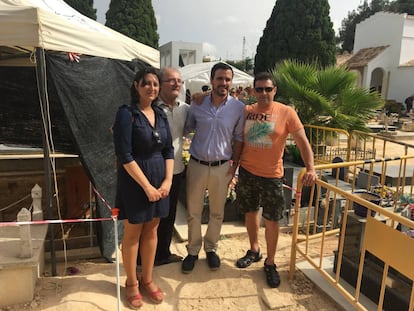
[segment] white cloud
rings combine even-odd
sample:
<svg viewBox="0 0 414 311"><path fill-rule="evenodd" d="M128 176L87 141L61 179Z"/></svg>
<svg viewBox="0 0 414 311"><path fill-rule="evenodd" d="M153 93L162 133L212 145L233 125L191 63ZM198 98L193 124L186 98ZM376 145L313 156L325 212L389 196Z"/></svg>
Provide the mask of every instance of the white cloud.
<svg viewBox="0 0 414 311"><path fill-rule="evenodd" d="M208 42L203 42L203 56L216 56L218 51L216 46L215 45Z"/></svg>
<svg viewBox="0 0 414 311"><path fill-rule="evenodd" d="M214 21L213 24L218 25L236 24L240 23L241 20L238 18L234 16L230 16L230 15L224 18L220 18L220 19Z"/></svg>

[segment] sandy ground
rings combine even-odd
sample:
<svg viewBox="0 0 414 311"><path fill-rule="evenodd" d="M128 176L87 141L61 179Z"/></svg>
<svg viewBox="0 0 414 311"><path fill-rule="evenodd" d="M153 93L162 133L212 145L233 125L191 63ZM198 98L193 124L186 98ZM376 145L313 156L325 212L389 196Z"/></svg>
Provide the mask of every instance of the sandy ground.
<svg viewBox="0 0 414 311"><path fill-rule="evenodd" d="M244 254L248 245L247 234L242 234L223 237L220 243L218 253L222 260L222 267L217 271L210 271L205 260L205 254L201 252L200 257L192 274L182 274L178 263L155 267L154 272L154 280L166 294L165 301L159 305L154 305L144 293L144 305L141 310L175 310L179 311L202 310L267 310L292 311L313 310L317 311L332 310L342 310L333 300L324 293L304 275L301 271L297 270L293 281L288 279L291 239L289 234L281 233L276 256L276 262L281 275L282 283L278 289L272 289L267 286L264 276L263 267L263 260L245 269L237 269L234 264L237 259ZM98 310L103 311L118 310L116 265L107 263L102 259L91 259L68 262L67 266L62 263L58 265L57 271L60 276L54 277L45 276L39 280L36 287L34 300L26 304L11 306L0 310L34 310ZM120 268L120 310L128 310L124 296L125 273L121 261ZM172 251L185 257L186 253L185 242L176 242L172 246ZM325 248L326 256L330 256L337 245L337 241L333 240L330 247ZM67 267L74 267L79 271L75 275L64 274ZM260 232L260 239L263 252L265 248L264 237L264 228ZM51 270L49 266L45 266L46 275ZM398 154L402 154L402 150L398 150ZM405 141L412 144L413 140Z"/></svg>
<svg viewBox="0 0 414 311"><path fill-rule="evenodd" d="M294 281L289 281L288 275L291 236L283 232L280 236L276 260L282 281L279 289L272 289L267 286L264 276L263 267L263 260L254 264L246 269L237 269L234 264L236 259L245 253L248 243L246 234L221 238L218 252L222 260L222 267L216 271L209 270L203 251L192 274L182 274L180 262L154 268L154 280L166 294L165 301L159 305L154 305L144 293L144 305L140 310L178 310L182 311L199 310L298 310L341 310L334 302L314 284L307 279L300 271L296 271ZM66 270L64 264L60 263L57 268L58 277L43 277L37 283L34 300L30 303L8 307L2 310L117 310L118 306L116 283L116 264L107 263L99 259L68 262L67 267L74 267L79 270L76 274L63 276ZM121 291L120 310L128 310L124 296L125 273L121 261L120 268L120 276ZM187 242L174 242L173 251L184 256L186 252L185 246ZM260 230L261 245L264 250L264 229ZM50 266L45 267L46 274L50 272Z"/></svg>

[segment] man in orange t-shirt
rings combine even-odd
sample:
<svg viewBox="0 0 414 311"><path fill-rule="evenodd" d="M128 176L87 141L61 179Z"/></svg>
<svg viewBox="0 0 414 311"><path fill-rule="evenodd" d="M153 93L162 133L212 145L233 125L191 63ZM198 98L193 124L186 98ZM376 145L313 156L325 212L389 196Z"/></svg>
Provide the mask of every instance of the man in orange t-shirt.
<svg viewBox="0 0 414 311"><path fill-rule="evenodd" d="M240 204L241 211L245 216L245 221L250 243L250 247L245 256L236 261L236 265L240 268L245 268L258 261L262 258L258 242L259 220L258 214L260 205L263 209L262 215L265 225L265 236L267 247L267 257L264 263L264 269L269 287L278 287L280 283L280 277L274 262L279 232L279 220L283 218L283 211L285 207L283 187L283 153L288 133L292 135L300 151L307 170L302 180L304 185L311 186L315 182L317 177L314 168L313 153L302 124L295 111L289 106L273 101L277 88L273 76L264 72L256 75L254 81L254 92L257 102L246 107L243 148L240 159L239 176L236 192Z"/></svg>

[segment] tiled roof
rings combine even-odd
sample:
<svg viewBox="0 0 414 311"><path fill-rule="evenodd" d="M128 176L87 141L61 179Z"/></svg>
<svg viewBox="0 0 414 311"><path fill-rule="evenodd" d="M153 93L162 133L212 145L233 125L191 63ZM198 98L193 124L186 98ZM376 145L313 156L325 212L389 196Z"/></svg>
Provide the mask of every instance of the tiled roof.
<svg viewBox="0 0 414 311"><path fill-rule="evenodd" d="M336 65L339 66L344 64L354 55L347 52L342 53L344 54L337 54L336 57Z"/></svg>
<svg viewBox="0 0 414 311"><path fill-rule="evenodd" d="M365 67L370 61L376 57L383 51L388 47L388 45L386 46L382 46L367 48L361 49L350 58L345 63L348 68L356 68Z"/></svg>
<svg viewBox="0 0 414 311"><path fill-rule="evenodd" d="M405 63L401 64L401 66L405 67L409 67L414 66L414 59L413 59L411 60L410 60Z"/></svg>

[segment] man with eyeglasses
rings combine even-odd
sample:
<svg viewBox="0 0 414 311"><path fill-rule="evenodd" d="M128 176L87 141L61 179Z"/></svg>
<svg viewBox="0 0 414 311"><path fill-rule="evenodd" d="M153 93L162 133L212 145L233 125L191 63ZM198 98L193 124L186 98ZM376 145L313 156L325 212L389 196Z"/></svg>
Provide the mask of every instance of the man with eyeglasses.
<svg viewBox="0 0 414 311"><path fill-rule="evenodd" d="M186 103L178 99L183 82L178 70L173 68L165 68L160 70L160 77L161 83L159 97L157 104L163 109L167 116L172 137L174 150L174 167L172 184L169 195L170 197L170 204L169 215L165 218L161 218L158 230L158 241L155 259L155 265L162 265L181 261L182 257L178 255L171 253L170 248L174 227L178 198L182 183L185 167L182 159L183 137L184 126L188 111L190 106Z"/></svg>
<svg viewBox="0 0 414 311"><path fill-rule="evenodd" d="M220 259L217 253L217 249L224 215L224 208L229 184L234 175L239 159L242 143L244 116L244 104L231 96L229 94L233 78L233 70L228 64L218 62L211 69L210 81L212 89L209 95L204 94L201 104L191 104L185 128L186 132L195 132L190 148L191 157L187 169L186 181L188 222L188 242L187 247L188 255L182 263L182 273L189 273L193 270L204 240L204 251L206 252L207 262L211 270L217 270L220 266ZM209 207L209 220L206 233L203 240L201 229L201 221L206 191L208 191Z"/></svg>
<svg viewBox="0 0 414 311"><path fill-rule="evenodd" d="M238 181L236 188L237 198L240 204L240 210L245 216L245 222L250 243L250 247L245 256L237 260L236 267L245 268L262 259L258 241L259 223L259 205L263 208L262 214L265 226L265 236L267 251L267 257L264 262L264 269L268 285L274 289L280 285L280 276L274 261L276 253L279 231L279 222L283 217L285 207L283 187L283 152L288 134L292 135L300 151L306 167L306 172L302 180L304 185L311 186L317 179L314 167L313 153L302 124L295 111L290 107L273 100L277 90L276 84L272 75L266 72L257 74L254 79L254 92L257 102L246 107L243 147L240 158L240 163Z"/></svg>

